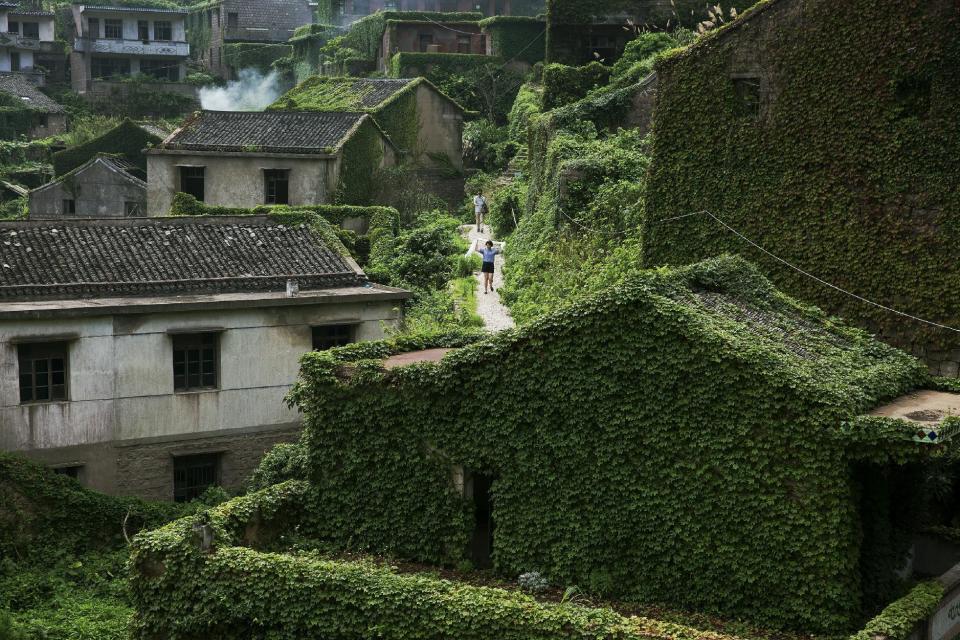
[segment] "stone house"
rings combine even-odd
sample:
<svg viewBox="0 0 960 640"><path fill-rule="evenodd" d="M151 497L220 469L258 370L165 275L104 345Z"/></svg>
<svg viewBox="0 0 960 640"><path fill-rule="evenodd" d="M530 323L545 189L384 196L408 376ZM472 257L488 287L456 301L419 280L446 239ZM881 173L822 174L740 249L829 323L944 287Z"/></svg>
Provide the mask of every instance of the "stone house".
<svg viewBox="0 0 960 640"><path fill-rule="evenodd" d="M186 10L128 6L104 6L72 4L72 13L74 37L70 56L72 89L81 94L99 94L109 88L110 81L142 74L167 83L164 90L177 91L193 96L195 92L191 86L180 84L186 75L186 65L190 52L185 30Z"/></svg>
<svg viewBox="0 0 960 640"><path fill-rule="evenodd" d="M479 55L487 55L487 38L477 21L459 21L439 23L430 20L402 19L392 19L387 21L377 56L377 70L383 73L389 72L394 55L405 52L420 53L449 53Z"/></svg>
<svg viewBox="0 0 960 640"><path fill-rule="evenodd" d="M191 11L189 28L191 39L196 48L194 55L211 72L223 78L232 78L245 66L242 51L246 46L253 55L247 61L250 66L266 67L275 58L285 54L286 44L297 28L313 22L313 12L309 0L215 0L199 4ZM273 48L269 47L270 42L279 46Z"/></svg>
<svg viewBox="0 0 960 640"><path fill-rule="evenodd" d="M54 467L99 491L167 500L188 500L213 483L236 490L271 445L296 437L300 416L283 401L297 375L299 357L310 350L377 338L398 319L397 304L409 294L369 283L355 262L326 243L314 226L284 221L280 216L6 222L0 227L0 411L0 449L18 452Z"/></svg>
<svg viewBox="0 0 960 640"><path fill-rule="evenodd" d="M960 370L960 207L960 66L960 13L954 0L931 0L916 10L897 12L865 0L837 3L826 0L769 0L657 65L657 94L644 241L645 266L688 263L725 252L739 252L755 260L780 287L858 325L925 360L934 373L954 377ZM790 264L792 269L745 242L728 227ZM705 210L716 216L688 216L663 224L659 220Z"/></svg>
<svg viewBox="0 0 960 640"><path fill-rule="evenodd" d="M197 114L158 146L147 150L148 214L156 217L167 213L177 192L188 193L207 205L250 208L266 204L312 205L327 204L368 204L372 193L372 178L378 169L393 166L399 158L394 146L369 114L330 112L224 112L204 111Z"/></svg>
<svg viewBox="0 0 960 640"><path fill-rule="evenodd" d="M143 170L121 157L104 154L100 154L79 167L57 178L53 181L29 192L29 218L71 218L145 217L146 213L146 176Z"/></svg>
<svg viewBox="0 0 960 640"><path fill-rule="evenodd" d="M0 121L7 125L0 128L4 138L13 138L25 135L31 138L42 138L64 133L67 129L67 113L64 107L37 89L35 85L21 74L17 73L0 74L0 96L6 106L13 107L20 115L22 122L9 119L16 116L6 116Z"/></svg>
<svg viewBox="0 0 960 640"><path fill-rule="evenodd" d="M42 76L37 80L41 82L43 71L63 70L64 53L61 47L55 42L54 13L45 11L22 9L16 3L0 2L0 71L9 72L28 72L37 71Z"/></svg>

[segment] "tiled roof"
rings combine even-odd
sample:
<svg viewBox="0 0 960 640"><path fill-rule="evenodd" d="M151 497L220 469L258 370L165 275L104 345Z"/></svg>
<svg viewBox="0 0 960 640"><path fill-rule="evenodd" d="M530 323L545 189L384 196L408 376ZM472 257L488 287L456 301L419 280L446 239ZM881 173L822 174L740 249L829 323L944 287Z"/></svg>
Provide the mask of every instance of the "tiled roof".
<svg viewBox="0 0 960 640"><path fill-rule="evenodd" d="M145 7L119 6L101 6L85 5L83 9L84 12L92 10L99 11L124 12L168 13L185 15L189 13L186 9L175 9L167 8Z"/></svg>
<svg viewBox="0 0 960 640"><path fill-rule="evenodd" d="M18 5L16 3L4 2L0 2L0 9L16 9Z"/></svg>
<svg viewBox="0 0 960 640"><path fill-rule="evenodd" d="M145 176L145 172L138 166L130 162L121 156L101 154L97 158L110 167L119 172L126 175L132 179L146 187Z"/></svg>
<svg viewBox="0 0 960 640"><path fill-rule="evenodd" d="M319 112L231 112L203 111L189 121L164 144L163 148L190 150L277 152L288 153L329 153L344 142L352 131L368 115L359 113Z"/></svg>
<svg viewBox="0 0 960 640"><path fill-rule="evenodd" d="M331 78L331 84L342 83L349 92L357 97L362 108L372 108L376 107L406 88L412 83L415 79L399 79L345 78Z"/></svg>
<svg viewBox="0 0 960 640"><path fill-rule="evenodd" d="M256 291L284 291L288 278L295 278L303 290L361 285L365 281L344 257L326 246L318 233L306 225L284 225L267 217L212 218L171 218L115 220L35 221L0 223L0 300L73 299L112 296L155 296Z"/></svg>
<svg viewBox="0 0 960 640"><path fill-rule="evenodd" d="M270 109L331 112L338 111L344 112L363 111L374 113L386 103L403 91L414 85L426 85L435 90L463 111L463 107L441 92L425 78L364 78L312 76L290 90L271 105Z"/></svg>
<svg viewBox="0 0 960 640"><path fill-rule="evenodd" d="M17 73L2 73L0 77L0 91L18 98L25 107L47 113L61 113L65 111L64 107L41 92L30 82Z"/></svg>
<svg viewBox="0 0 960 640"><path fill-rule="evenodd" d="M55 17L55 13L51 12L39 10L18 10L10 11L11 15L20 16L54 17ZM4 7L0 3L0 8Z"/></svg>

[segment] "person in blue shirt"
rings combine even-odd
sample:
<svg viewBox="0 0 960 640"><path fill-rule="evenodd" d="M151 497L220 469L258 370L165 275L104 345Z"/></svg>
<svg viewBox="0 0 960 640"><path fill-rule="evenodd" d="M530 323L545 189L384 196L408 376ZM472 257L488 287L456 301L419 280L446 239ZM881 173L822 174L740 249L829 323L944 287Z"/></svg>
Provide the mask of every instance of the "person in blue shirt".
<svg viewBox="0 0 960 640"><path fill-rule="evenodd" d="M475 251L481 254L482 258L482 272L484 276L484 294L494 290L493 280L495 263L495 259L498 253L500 253L500 249L494 247L493 241L488 240L483 249L479 248L479 239L475 245Z"/></svg>

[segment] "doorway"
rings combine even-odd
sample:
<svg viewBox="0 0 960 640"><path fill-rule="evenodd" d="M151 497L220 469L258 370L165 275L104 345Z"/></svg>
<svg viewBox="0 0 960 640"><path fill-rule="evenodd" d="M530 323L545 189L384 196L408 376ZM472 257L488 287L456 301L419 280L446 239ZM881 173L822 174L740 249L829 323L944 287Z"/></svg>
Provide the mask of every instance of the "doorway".
<svg viewBox="0 0 960 640"><path fill-rule="evenodd" d="M470 543L471 560L477 569L488 569L493 567L492 557L495 525L493 514L493 497L492 490L496 477L490 474L475 472L469 472L468 476L470 493L474 508L475 521Z"/></svg>

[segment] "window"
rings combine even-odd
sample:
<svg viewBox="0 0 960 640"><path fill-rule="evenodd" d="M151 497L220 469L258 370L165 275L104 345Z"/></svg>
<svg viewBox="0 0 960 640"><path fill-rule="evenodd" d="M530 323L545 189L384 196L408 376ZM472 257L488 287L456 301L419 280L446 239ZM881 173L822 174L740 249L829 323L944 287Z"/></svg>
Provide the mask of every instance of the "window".
<svg viewBox="0 0 960 640"><path fill-rule="evenodd" d="M67 377L68 343L64 342L24 344L18 346L20 399L21 403L60 401L67 399Z"/></svg>
<svg viewBox="0 0 960 640"><path fill-rule="evenodd" d="M321 351L350 344L355 341L355 325L326 325L322 326L317 326L312 328L312 338L313 350L317 351Z"/></svg>
<svg viewBox="0 0 960 640"><path fill-rule="evenodd" d="M187 502L200 496L206 489L219 483L219 454L210 454L183 456L174 457L174 501L179 502Z"/></svg>
<svg viewBox="0 0 960 640"><path fill-rule="evenodd" d="M206 16L207 26L208 28L212 28L213 24L213 13L211 10L207 10L209 11L206 11Z"/></svg>
<svg viewBox="0 0 960 640"><path fill-rule="evenodd" d="M16 21L8 21L8 27L7 32L11 34L19 34L19 23Z"/></svg>
<svg viewBox="0 0 960 640"><path fill-rule="evenodd" d="M265 204L289 204L289 170L264 170L265 194Z"/></svg>
<svg viewBox="0 0 960 640"><path fill-rule="evenodd" d="M174 335L173 340L173 360L174 390L180 392L211 389L217 388L218 350L218 333L199 333L193 334Z"/></svg>
<svg viewBox="0 0 960 640"><path fill-rule="evenodd" d="M39 39L39 22L23 22L22 25L22 35L24 38Z"/></svg>
<svg viewBox="0 0 960 640"><path fill-rule="evenodd" d="M125 217L143 217L142 208L142 203L138 201L125 201Z"/></svg>
<svg viewBox="0 0 960 640"><path fill-rule="evenodd" d="M467 35L458 35L458 53L468 54L471 53L471 37Z"/></svg>
<svg viewBox="0 0 960 640"><path fill-rule="evenodd" d="M204 193L205 167L180 167L180 191L193 196L199 201L204 202Z"/></svg>
<svg viewBox="0 0 960 640"><path fill-rule="evenodd" d="M94 38L100 38L99 18L88 18L88 31L89 37Z"/></svg>
<svg viewBox="0 0 960 640"><path fill-rule="evenodd" d="M759 117L760 109L760 79L756 77L733 78L734 100L734 112L738 117L755 119Z"/></svg>
<svg viewBox="0 0 960 640"><path fill-rule="evenodd" d="M138 33L138 39L145 41L149 41L149 26L148 21L138 21L137 25Z"/></svg>
<svg viewBox="0 0 960 640"><path fill-rule="evenodd" d="M228 29L235 29L239 28L239 17L238 13L234 12L228 12L227 17L227 25Z"/></svg>
<svg viewBox="0 0 960 640"><path fill-rule="evenodd" d="M146 75L162 80L174 82L179 81L179 64L173 64L169 61L159 60L141 59L140 64L140 72Z"/></svg>
<svg viewBox="0 0 960 640"><path fill-rule="evenodd" d="M419 48L420 52L427 52L429 48L434 42L433 35L431 34L419 34Z"/></svg>
<svg viewBox="0 0 960 640"><path fill-rule="evenodd" d="M122 39L122 20L116 19L104 19L104 37L110 39Z"/></svg>
<svg viewBox="0 0 960 640"><path fill-rule="evenodd" d="M76 214L76 204L74 199L64 199L62 202L62 214L68 216L72 216Z"/></svg>
<svg viewBox="0 0 960 640"><path fill-rule="evenodd" d="M44 113L40 113L35 115L36 122L38 126L43 127L48 127L48 114Z"/></svg>
<svg viewBox="0 0 960 640"><path fill-rule="evenodd" d="M52 469L55 474L62 475L72 478L79 481L82 479L83 465L74 465L70 466L65 466L55 467Z"/></svg>
<svg viewBox="0 0 960 640"><path fill-rule="evenodd" d="M116 58L94 57L91 60L91 74L94 79L108 79L117 76L128 76L130 73L130 60L125 58Z"/></svg>
<svg viewBox="0 0 960 640"><path fill-rule="evenodd" d="M10 52L10 65L11 71L19 71L21 67L20 58L20 52Z"/></svg>
<svg viewBox="0 0 960 640"><path fill-rule="evenodd" d="M154 21L154 40L161 41L172 41L172 23L169 21Z"/></svg>

